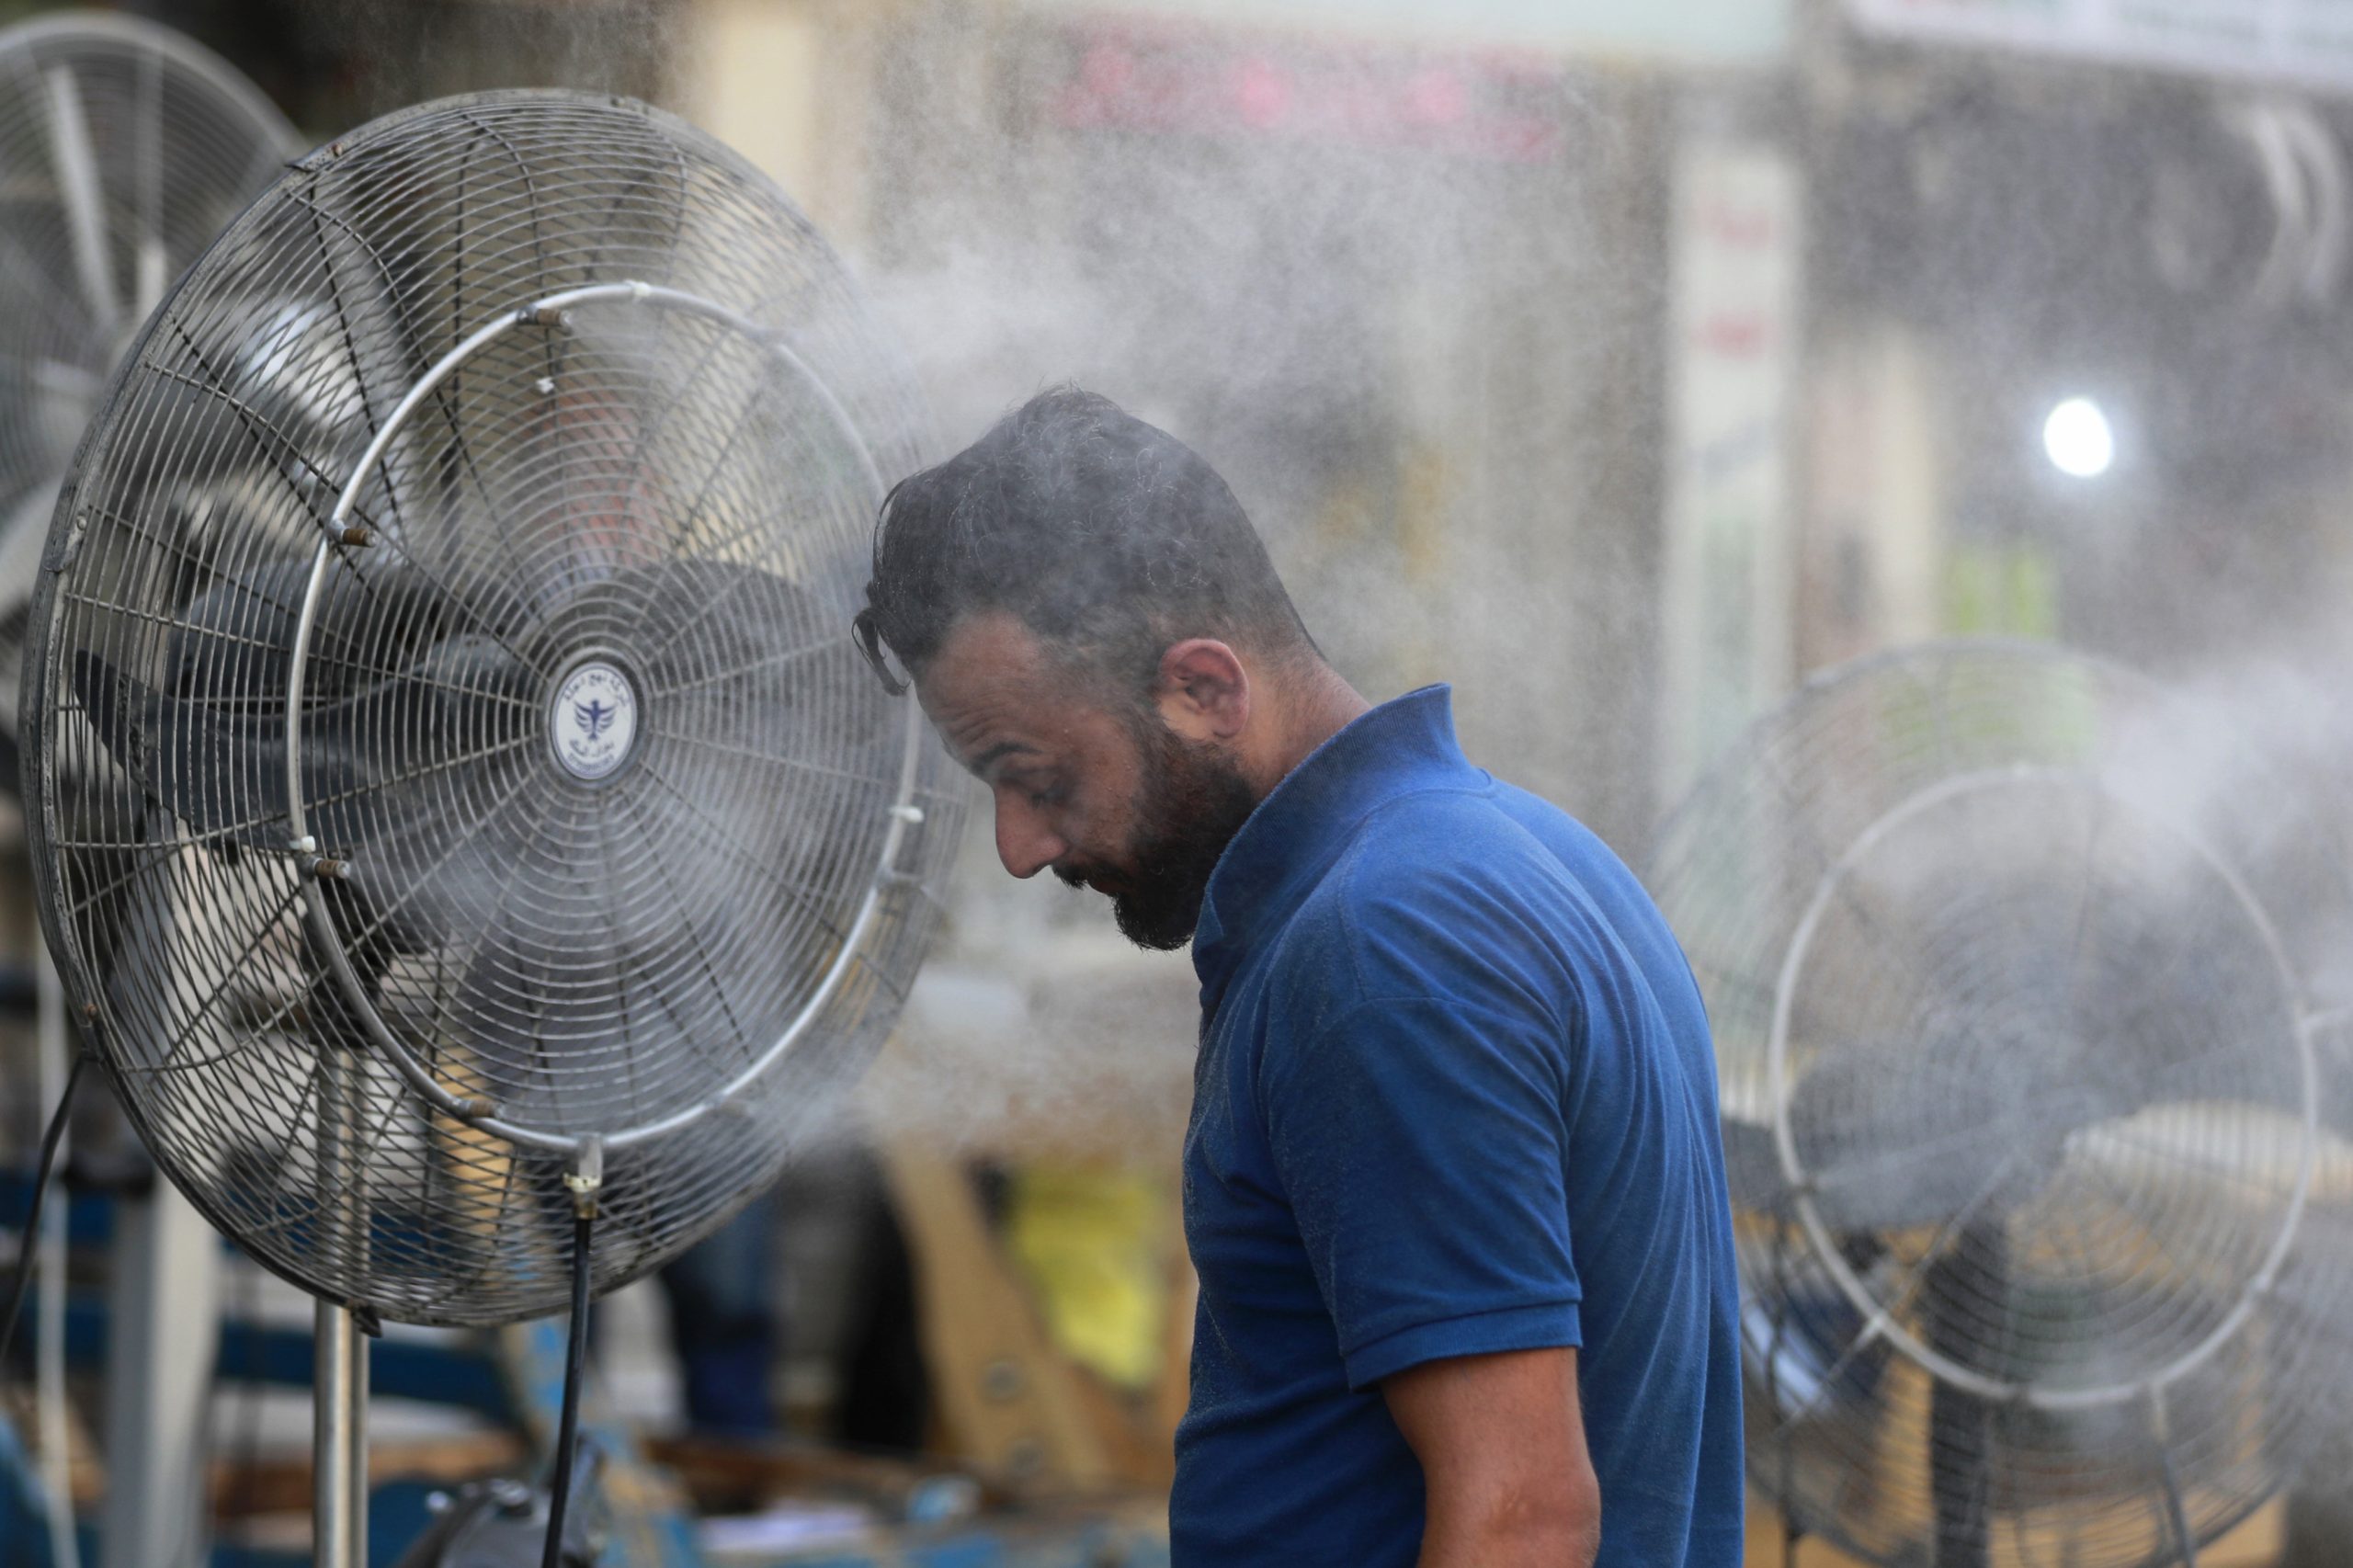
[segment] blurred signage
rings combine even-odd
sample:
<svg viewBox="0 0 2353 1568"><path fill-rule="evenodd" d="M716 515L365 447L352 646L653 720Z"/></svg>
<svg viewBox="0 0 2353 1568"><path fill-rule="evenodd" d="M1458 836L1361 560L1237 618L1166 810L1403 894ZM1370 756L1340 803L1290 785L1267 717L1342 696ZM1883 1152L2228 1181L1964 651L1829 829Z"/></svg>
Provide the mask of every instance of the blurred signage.
<svg viewBox="0 0 2353 1568"><path fill-rule="evenodd" d="M1936 40L1984 45L2200 74L2269 78L2323 85L2353 86L2353 6L2341 0L1847 0L1851 15L1866 30Z"/></svg>
<svg viewBox="0 0 2353 1568"><path fill-rule="evenodd" d="M1332 36L1404 38L1462 48L1522 48L1550 52L1709 64L1761 65L1777 62L1786 52L1790 30L1791 0L1028 0L1034 9L1080 10L1105 15L1166 16Z"/></svg>
<svg viewBox="0 0 2353 1568"><path fill-rule="evenodd" d="M1794 165L1775 148L1743 141L1701 139L1685 146L1676 162L1671 234L1670 421L1662 614L1665 695L1663 755L1670 790L1677 790L1761 710L1787 691L1794 669L1792 514L1790 454L1798 370L1802 189Z"/></svg>
<svg viewBox="0 0 2353 1568"><path fill-rule="evenodd" d="M1101 23L1076 31L1069 77L1049 101L1051 120L1064 129L1125 131L1308 142L1436 153L1498 162L1542 162L1557 156L1565 145L1566 78L1561 67L1521 60L1282 41L1279 45L1161 28Z"/></svg>

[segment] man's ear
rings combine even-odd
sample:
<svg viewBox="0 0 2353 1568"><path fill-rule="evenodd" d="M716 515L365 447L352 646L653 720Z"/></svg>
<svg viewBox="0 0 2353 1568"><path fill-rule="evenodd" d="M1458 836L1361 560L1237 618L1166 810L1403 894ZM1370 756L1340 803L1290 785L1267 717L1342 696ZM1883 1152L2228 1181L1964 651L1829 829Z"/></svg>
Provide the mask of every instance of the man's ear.
<svg viewBox="0 0 2353 1568"><path fill-rule="evenodd" d="M1247 723L1252 696L1249 677L1238 655L1228 644L1211 639L1192 639L1171 645L1162 655L1154 698L1164 722L1178 733L1195 741L1233 742Z"/></svg>

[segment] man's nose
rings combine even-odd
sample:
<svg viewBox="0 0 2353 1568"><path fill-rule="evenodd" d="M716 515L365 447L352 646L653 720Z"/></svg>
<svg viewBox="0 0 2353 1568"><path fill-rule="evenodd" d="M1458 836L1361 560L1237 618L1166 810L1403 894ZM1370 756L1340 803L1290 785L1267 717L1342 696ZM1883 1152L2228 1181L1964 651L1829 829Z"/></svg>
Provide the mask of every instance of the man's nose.
<svg viewBox="0 0 2353 1568"><path fill-rule="evenodd" d="M996 845L1002 864L1017 879L1028 879L1052 863L1067 850L1068 845L1053 833L1033 808L1015 796L1001 792L995 803L995 814Z"/></svg>

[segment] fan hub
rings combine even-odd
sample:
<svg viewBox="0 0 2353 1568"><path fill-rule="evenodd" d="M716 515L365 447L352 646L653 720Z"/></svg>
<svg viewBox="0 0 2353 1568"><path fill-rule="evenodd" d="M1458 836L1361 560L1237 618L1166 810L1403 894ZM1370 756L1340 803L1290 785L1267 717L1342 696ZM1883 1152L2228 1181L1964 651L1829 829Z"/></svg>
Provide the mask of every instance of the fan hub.
<svg viewBox="0 0 2353 1568"><path fill-rule="evenodd" d="M622 665L607 655L593 655L573 664L554 685L546 710L551 745L559 767L573 779L585 785L599 785L619 775L634 756L642 713L637 683Z"/></svg>

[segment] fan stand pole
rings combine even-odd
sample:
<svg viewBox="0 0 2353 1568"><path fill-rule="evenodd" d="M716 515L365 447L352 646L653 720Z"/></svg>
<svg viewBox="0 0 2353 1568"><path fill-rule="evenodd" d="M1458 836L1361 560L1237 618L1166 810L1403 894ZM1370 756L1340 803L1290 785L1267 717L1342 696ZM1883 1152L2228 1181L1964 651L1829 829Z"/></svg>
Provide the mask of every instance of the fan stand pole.
<svg viewBox="0 0 2353 1568"><path fill-rule="evenodd" d="M1931 1393L1930 1428L1935 1568L1984 1568L1990 1558L1993 1410L1984 1400L1938 1379ZM2007 1303L2008 1241L2001 1220L1980 1221L1965 1225L1953 1249L1931 1262L1922 1293L1927 1304L1928 1341L1933 1347L1949 1356L1970 1355L1984 1332L1984 1307L1988 1301Z"/></svg>
<svg viewBox="0 0 2353 1568"><path fill-rule="evenodd" d="M345 1309L322 1301L318 1306L318 1358L311 1412L311 1555L320 1568L367 1568L367 1340Z"/></svg>
<svg viewBox="0 0 2353 1568"><path fill-rule="evenodd" d="M369 1377L369 1344L349 1309L321 1298L314 1307L313 1419L313 1568L368 1568L368 1477L366 1420ZM358 1209L358 1183L347 1179L339 1204L332 1195L331 1173L358 1154L357 1088L351 1081L356 1070L331 1039L321 1056L319 1167L322 1172L324 1238L356 1249L366 1237L366 1220Z"/></svg>
<svg viewBox="0 0 2353 1568"><path fill-rule="evenodd" d="M313 1568L368 1568L366 1404L369 1389L367 1340L349 1308L323 1300L316 1304L313 1386ZM331 1198L325 1205L325 1236L357 1252L368 1233L357 1180L348 1175L348 1163L360 1156L357 1065L332 1041L321 1056L320 1165L323 1173L343 1171L345 1178L339 1202Z"/></svg>
<svg viewBox="0 0 2353 1568"><path fill-rule="evenodd" d="M365 1394L368 1385L369 1353L367 1336L359 1332L349 1311L322 1300L315 1308L313 1494L313 1553L316 1568L367 1568L367 1457Z"/></svg>
<svg viewBox="0 0 2353 1568"><path fill-rule="evenodd" d="M2171 1529L2180 1568L2198 1568L2197 1540L2189 1524L2177 1471L2172 1458L2169 1418L2163 1386L2152 1383L2148 1391L2150 1424L2166 1508L2165 1519Z"/></svg>

